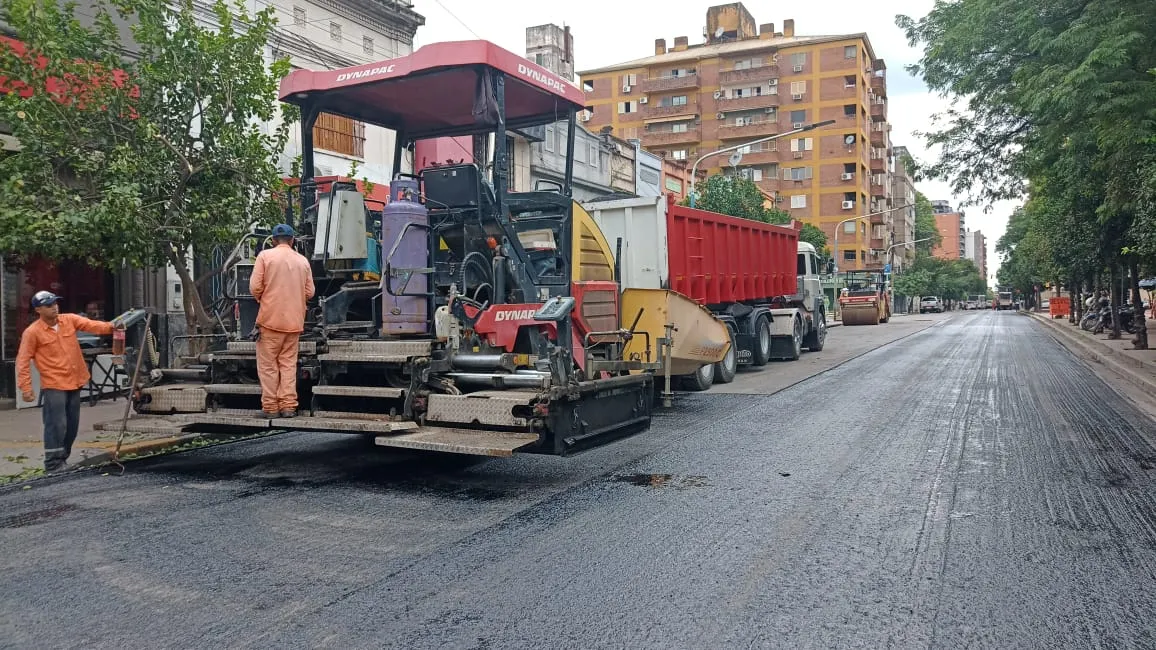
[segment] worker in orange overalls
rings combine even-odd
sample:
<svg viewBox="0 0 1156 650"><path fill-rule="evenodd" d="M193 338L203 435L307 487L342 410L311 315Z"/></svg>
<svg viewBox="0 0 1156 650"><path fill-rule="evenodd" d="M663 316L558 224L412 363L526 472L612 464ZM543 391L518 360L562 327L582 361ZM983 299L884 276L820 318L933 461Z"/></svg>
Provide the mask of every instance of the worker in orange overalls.
<svg viewBox="0 0 1156 650"><path fill-rule="evenodd" d="M295 231L288 224L279 224L273 230L272 237L276 247L259 252L250 281L250 291L260 305L256 323L260 333L257 344L257 365L262 394L262 417L293 417L297 415L298 402L296 385L299 339L304 327L307 301L313 296L315 291L310 264L306 258L292 248Z"/></svg>
<svg viewBox="0 0 1156 650"><path fill-rule="evenodd" d="M58 304L60 297L48 291L40 291L33 295L30 305L40 317L25 329L21 339L16 365L18 386L25 402L34 402L30 362L35 361L40 377L44 450L44 469L50 472L64 468L78 433L79 424L80 390L89 382L90 376L76 334L77 330L102 335L111 335L114 329L122 329L124 325L92 320L73 314L60 314Z"/></svg>

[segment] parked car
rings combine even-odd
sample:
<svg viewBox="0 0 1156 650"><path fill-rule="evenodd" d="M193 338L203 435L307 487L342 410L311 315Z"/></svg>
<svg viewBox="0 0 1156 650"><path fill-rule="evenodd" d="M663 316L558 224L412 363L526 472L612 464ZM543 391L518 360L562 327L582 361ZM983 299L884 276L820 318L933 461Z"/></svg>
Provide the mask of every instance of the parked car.
<svg viewBox="0 0 1156 650"><path fill-rule="evenodd" d="M942 313L943 311L943 304L938 297L933 296L929 297L922 297L920 303L920 312L921 314L929 312Z"/></svg>

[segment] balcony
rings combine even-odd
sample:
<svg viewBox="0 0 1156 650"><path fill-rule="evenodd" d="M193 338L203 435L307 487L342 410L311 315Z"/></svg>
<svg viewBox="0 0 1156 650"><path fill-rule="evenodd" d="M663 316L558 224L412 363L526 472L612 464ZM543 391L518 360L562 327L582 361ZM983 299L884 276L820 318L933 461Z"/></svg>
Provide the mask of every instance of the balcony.
<svg viewBox="0 0 1156 650"><path fill-rule="evenodd" d="M870 86L873 91L879 96L886 97L887 93L887 84L885 75L875 74L871 75Z"/></svg>
<svg viewBox="0 0 1156 650"><path fill-rule="evenodd" d="M778 107L780 104L779 94L766 94L756 96L736 98L720 98L717 102L718 111L727 112Z"/></svg>
<svg viewBox="0 0 1156 650"><path fill-rule="evenodd" d="M657 93L676 90L697 88L700 82L697 74L689 74L678 76L664 76L660 77L643 79L640 83L640 90L644 93Z"/></svg>
<svg viewBox="0 0 1156 650"><path fill-rule="evenodd" d="M883 238L872 238L869 242L869 248L876 250L884 250L886 247L886 245Z"/></svg>
<svg viewBox="0 0 1156 650"><path fill-rule="evenodd" d="M882 129L872 128L870 132L870 143L874 146L880 148L886 148L886 133ZM882 124L878 125L882 127Z"/></svg>
<svg viewBox="0 0 1156 650"><path fill-rule="evenodd" d="M764 191L773 193L778 191L780 188L780 179L773 177L769 177L764 174L763 180L759 181L756 181L756 185Z"/></svg>
<svg viewBox="0 0 1156 650"><path fill-rule="evenodd" d="M689 117L698 113L698 107L697 103L690 103L683 105L667 105L663 106L649 103L641 106L641 118L645 120L685 115Z"/></svg>
<svg viewBox="0 0 1156 650"><path fill-rule="evenodd" d="M870 115L873 121L884 122L887 120L887 100L883 97L878 97L871 103L870 110Z"/></svg>
<svg viewBox="0 0 1156 650"><path fill-rule="evenodd" d="M887 197L886 190L885 184L872 179L871 188L871 197L878 197L883 198Z"/></svg>
<svg viewBox="0 0 1156 650"><path fill-rule="evenodd" d="M779 76L779 66L775 64L739 69L726 70L719 73L720 84L730 84L751 81L766 81Z"/></svg>
<svg viewBox="0 0 1156 650"><path fill-rule="evenodd" d="M875 156L873 155L870 161L870 170L872 173L879 174L886 172L887 164L886 158L882 156Z"/></svg>
<svg viewBox="0 0 1156 650"><path fill-rule="evenodd" d="M879 214L878 212L882 212L882 210L873 213L869 218L869 223L873 226L882 225L886 225L885 220L885 214Z"/></svg>
<svg viewBox="0 0 1156 650"><path fill-rule="evenodd" d="M648 130L643 132L641 140L644 147L653 147L678 144L691 143L696 143L700 141L700 132L698 127L692 127L683 131L661 130Z"/></svg>
<svg viewBox="0 0 1156 650"><path fill-rule="evenodd" d="M779 162L779 154L777 149L765 149L761 150L756 150L742 154L741 160L741 164L745 166L752 166L768 164L775 164Z"/></svg>
<svg viewBox="0 0 1156 650"><path fill-rule="evenodd" d="M719 138L722 140L742 138L750 139L777 134L780 131L778 121L765 120L763 121L753 121L748 124L743 125L729 124L724 124L719 127Z"/></svg>

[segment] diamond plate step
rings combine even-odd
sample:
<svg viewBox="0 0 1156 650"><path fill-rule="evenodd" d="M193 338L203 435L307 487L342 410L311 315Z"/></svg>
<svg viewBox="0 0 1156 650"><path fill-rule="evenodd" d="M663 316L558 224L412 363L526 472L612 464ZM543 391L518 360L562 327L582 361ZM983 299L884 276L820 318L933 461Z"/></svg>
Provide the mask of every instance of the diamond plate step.
<svg viewBox="0 0 1156 650"><path fill-rule="evenodd" d="M429 356L432 351L432 340L402 341L364 341L334 340L327 343L330 353L357 353L371 355L408 357L413 356Z"/></svg>
<svg viewBox="0 0 1156 650"><path fill-rule="evenodd" d="M406 390L401 388L354 386L324 385L313 386L312 395L321 396L354 397L381 398L390 399L403 397Z"/></svg>
<svg viewBox="0 0 1156 650"><path fill-rule="evenodd" d="M375 444L381 446L494 457L511 457L514 451L538 442L539 438L538 434L472 430L425 426L415 431L396 435L379 436L375 438Z"/></svg>
<svg viewBox="0 0 1156 650"><path fill-rule="evenodd" d="M378 355L353 352L330 352L332 353L322 354L317 356L319 361L365 363L407 363L411 357L406 355Z"/></svg>
<svg viewBox="0 0 1156 650"><path fill-rule="evenodd" d="M210 384L203 387L206 392L210 394L235 395L261 395L261 389L260 385L254 384Z"/></svg>
<svg viewBox="0 0 1156 650"><path fill-rule="evenodd" d="M515 427L524 427L529 424L525 418L513 415L512 410L517 406L527 406L539 395L534 392L504 391L482 391L463 395L454 395L432 394L428 400L427 421L443 423Z"/></svg>
<svg viewBox="0 0 1156 650"><path fill-rule="evenodd" d="M148 397L148 403L143 403L138 406L138 412L143 413L161 414L178 413L200 413L206 411L208 394L204 389L204 385L198 384L173 384L145 388L141 390L142 396Z"/></svg>
<svg viewBox="0 0 1156 650"><path fill-rule="evenodd" d="M256 347L257 343L252 341L227 341L226 350L231 353L256 354ZM299 353L310 355L316 354L317 343L312 341L299 342Z"/></svg>

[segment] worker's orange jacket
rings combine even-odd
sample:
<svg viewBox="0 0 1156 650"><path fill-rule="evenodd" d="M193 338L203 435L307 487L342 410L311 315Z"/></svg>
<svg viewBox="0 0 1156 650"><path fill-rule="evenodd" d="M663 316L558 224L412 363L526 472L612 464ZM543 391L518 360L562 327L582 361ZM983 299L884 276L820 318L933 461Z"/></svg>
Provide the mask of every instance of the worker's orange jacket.
<svg viewBox="0 0 1156 650"><path fill-rule="evenodd" d="M250 281L250 292L260 304L257 322L259 328L285 333L303 333L306 311L306 302L314 295L315 289L309 261L286 244L280 244L274 248L262 251L258 254Z"/></svg>
<svg viewBox="0 0 1156 650"><path fill-rule="evenodd" d="M88 383L90 375L76 336L77 330L102 335L111 335L114 328L111 323L91 320L75 314L59 314L55 330L40 319L31 324L23 333L17 357L17 377L18 387L23 393L32 392L32 380L30 362L35 361L40 377L40 388L69 391L80 389Z"/></svg>

